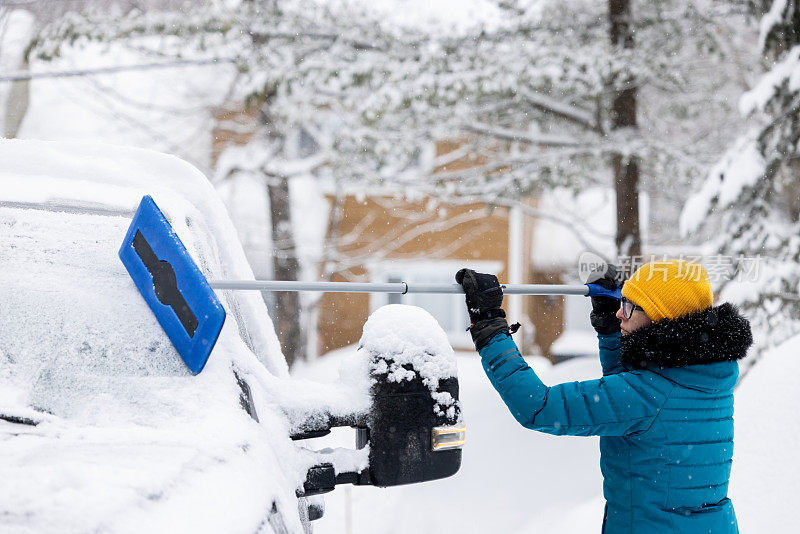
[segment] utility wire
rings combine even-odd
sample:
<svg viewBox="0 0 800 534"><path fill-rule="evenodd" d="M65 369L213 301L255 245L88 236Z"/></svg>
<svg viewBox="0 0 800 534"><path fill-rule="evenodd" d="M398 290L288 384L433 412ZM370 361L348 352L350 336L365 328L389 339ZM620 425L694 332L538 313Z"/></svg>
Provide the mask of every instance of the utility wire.
<svg viewBox="0 0 800 534"><path fill-rule="evenodd" d="M20 72L7 75L0 75L0 82L10 82L44 78L55 78L76 77L128 71L135 71L174 67L200 65L223 63L232 63L236 60L232 58L213 58L209 59L183 60L169 62L149 63L134 65L106 67L94 69L88 69L64 71L46 72Z"/></svg>

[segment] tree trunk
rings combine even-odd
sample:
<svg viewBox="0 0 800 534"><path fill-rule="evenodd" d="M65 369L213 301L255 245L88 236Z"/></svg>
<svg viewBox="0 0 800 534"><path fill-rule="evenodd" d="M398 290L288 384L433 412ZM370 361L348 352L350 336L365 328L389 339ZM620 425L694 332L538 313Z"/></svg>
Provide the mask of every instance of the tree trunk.
<svg viewBox="0 0 800 534"><path fill-rule="evenodd" d="M11 83L4 116L3 127L3 136L7 138L16 138L22 122L27 112L29 106L30 88L30 80L19 80ZM28 70L28 61L22 61L20 65L20 70Z"/></svg>
<svg viewBox="0 0 800 534"><path fill-rule="evenodd" d="M295 245L291 221L288 176L268 177L267 186L270 205L274 280L299 280L300 268ZM301 310L299 292L274 292L275 312L274 323L282 350L289 366L299 359L304 357L305 347L305 337L301 330Z"/></svg>
<svg viewBox="0 0 800 534"><path fill-rule="evenodd" d="M617 226L616 247L619 256L635 256L641 254L641 240L639 224L639 163L636 157L626 158L620 153L612 155L612 163L616 193L617 209ZM631 26L632 13L630 0L608 0L609 9L610 37L612 45L623 48L633 48L634 42ZM633 80L629 80L628 86L615 91L612 106L611 129L636 128L636 88Z"/></svg>
<svg viewBox="0 0 800 534"><path fill-rule="evenodd" d="M273 256L273 280L291 281L300 279L300 268L294 237L294 231L291 220L291 208L289 192L289 176L282 174L271 174L264 170L269 202ZM283 354L290 368L297 360L305 357L306 339L301 327L301 311L300 296L298 292L273 292L274 312L273 321ZM273 145L275 155L283 155L285 151L285 131L271 112L271 106L275 95L274 91L265 96L265 100L259 110L259 120L267 137Z"/></svg>

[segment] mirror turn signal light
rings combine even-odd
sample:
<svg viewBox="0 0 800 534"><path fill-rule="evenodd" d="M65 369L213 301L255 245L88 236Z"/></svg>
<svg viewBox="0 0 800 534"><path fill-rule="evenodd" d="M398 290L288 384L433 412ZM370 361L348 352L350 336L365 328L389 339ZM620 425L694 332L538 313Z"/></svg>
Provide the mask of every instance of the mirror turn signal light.
<svg viewBox="0 0 800 534"><path fill-rule="evenodd" d="M437 451L454 449L458 449L464 447L466 436L466 428L464 424L457 426L441 426L432 428L432 450Z"/></svg>

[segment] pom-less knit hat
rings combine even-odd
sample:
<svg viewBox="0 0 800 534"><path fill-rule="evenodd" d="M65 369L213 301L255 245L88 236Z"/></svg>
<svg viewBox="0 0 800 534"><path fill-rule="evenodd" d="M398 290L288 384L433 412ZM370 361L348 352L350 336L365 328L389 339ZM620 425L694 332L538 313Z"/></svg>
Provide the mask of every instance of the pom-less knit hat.
<svg viewBox="0 0 800 534"><path fill-rule="evenodd" d="M641 307L653 322L666 318L672 319L705 309L713 305L713 295L707 271L701 264L688 262L683 260L653 261L643 265L623 284L622 295Z"/></svg>

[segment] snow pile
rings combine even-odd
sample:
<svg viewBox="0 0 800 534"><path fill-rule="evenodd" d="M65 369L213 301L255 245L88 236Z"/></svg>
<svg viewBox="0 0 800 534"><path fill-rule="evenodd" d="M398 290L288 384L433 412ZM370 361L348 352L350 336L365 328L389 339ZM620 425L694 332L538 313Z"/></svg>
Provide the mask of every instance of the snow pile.
<svg viewBox="0 0 800 534"><path fill-rule="evenodd" d="M800 419L797 415L798 381L800 374L800 359L797 355L800 344L800 336L795 336L764 355L743 379L735 394L735 429L733 465L729 495L733 501L741 532L786 532L792 530L797 521L797 497L800 493L800 463L797 459L797 447L800 440Z"/></svg>

